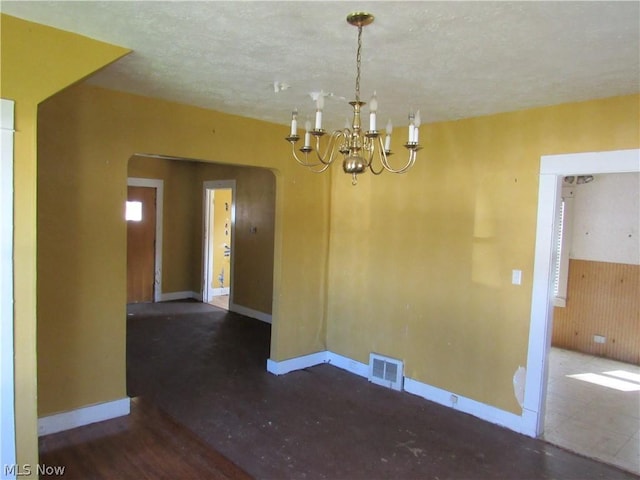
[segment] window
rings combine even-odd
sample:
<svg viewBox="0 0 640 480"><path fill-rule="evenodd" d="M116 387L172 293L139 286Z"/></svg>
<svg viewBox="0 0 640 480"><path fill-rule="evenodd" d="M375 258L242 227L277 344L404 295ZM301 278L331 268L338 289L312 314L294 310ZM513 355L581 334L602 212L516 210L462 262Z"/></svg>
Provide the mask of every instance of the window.
<svg viewBox="0 0 640 480"><path fill-rule="evenodd" d="M560 206L558 225L558 233L556 236L556 243L555 247L556 251L556 263L554 271L554 296L558 297L561 289L560 284L561 262L563 250L562 246L565 239L564 225L566 204L563 197Z"/></svg>
<svg viewBox="0 0 640 480"><path fill-rule="evenodd" d="M133 221L140 222L142 219L142 202L138 201L127 201L126 206L125 219L128 221Z"/></svg>
<svg viewBox="0 0 640 480"><path fill-rule="evenodd" d="M569 267L570 247L572 239L572 215L574 191L572 187L563 187L562 192L562 200L558 214L556 239L555 248L555 260L553 284L554 306L559 307L566 307L567 296L568 272Z"/></svg>

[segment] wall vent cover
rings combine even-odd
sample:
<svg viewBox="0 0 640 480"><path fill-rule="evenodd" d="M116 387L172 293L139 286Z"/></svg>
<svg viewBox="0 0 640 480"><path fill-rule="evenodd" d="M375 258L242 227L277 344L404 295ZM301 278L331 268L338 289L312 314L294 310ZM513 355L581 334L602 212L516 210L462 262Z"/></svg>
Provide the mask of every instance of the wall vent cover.
<svg viewBox="0 0 640 480"><path fill-rule="evenodd" d="M373 383L379 385L399 391L403 390L403 362L399 360L383 356L375 353L371 353L370 356L368 380Z"/></svg>

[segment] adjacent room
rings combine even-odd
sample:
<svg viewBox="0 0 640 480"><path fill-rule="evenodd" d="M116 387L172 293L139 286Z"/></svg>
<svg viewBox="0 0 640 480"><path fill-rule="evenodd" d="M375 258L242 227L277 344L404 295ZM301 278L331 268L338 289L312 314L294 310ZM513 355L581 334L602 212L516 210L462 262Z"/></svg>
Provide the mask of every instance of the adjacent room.
<svg viewBox="0 0 640 480"><path fill-rule="evenodd" d="M552 343L544 438L555 444L636 471L636 460L640 447L638 440L640 425L640 324L638 320L640 245L637 238L640 220L640 176L632 173L566 176L562 185L561 229L558 236L558 261L555 273L555 290Z"/></svg>
<svg viewBox="0 0 640 480"><path fill-rule="evenodd" d="M631 478L640 473L639 400L640 334L638 216L640 153L640 4L636 2L70 2L1 2L2 192L2 397L2 478L37 478L40 465L52 459L87 458L69 478L109 478L108 458L119 458L121 473L137 462L134 477L258 478Z"/></svg>

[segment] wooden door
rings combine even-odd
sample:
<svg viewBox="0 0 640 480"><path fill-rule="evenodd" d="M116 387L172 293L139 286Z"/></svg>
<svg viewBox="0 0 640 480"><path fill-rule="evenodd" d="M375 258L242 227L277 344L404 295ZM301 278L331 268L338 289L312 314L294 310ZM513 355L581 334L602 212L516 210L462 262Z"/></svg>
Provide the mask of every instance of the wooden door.
<svg viewBox="0 0 640 480"><path fill-rule="evenodd" d="M156 189L151 187L139 187L129 186L127 201L134 203L132 211L139 207L141 216L127 220L127 303L151 302L154 300L155 258L156 206Z"/></svg>

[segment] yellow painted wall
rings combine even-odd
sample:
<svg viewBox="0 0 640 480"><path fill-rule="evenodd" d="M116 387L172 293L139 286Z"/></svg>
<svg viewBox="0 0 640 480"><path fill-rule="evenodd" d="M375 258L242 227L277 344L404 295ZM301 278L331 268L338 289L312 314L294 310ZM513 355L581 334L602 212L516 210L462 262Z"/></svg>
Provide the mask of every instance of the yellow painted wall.
<svg viewBox="0 0 640 480"><path fill-rule="evenodd" d="M128 175L132 177L163 179L165 186L164 208L165 214L163 265L163 293L188 291L201 292L202 287L203 237L202 204L203 182L217 180L236 180L236 237L234 241L234 303L264 313L271 314L273 297L276 179L270 169L136 156L129 161ZM256 226L257 232L251 233L251 226Z"/></svg>
<svg viewBox="0 0 640 480"><path fill-rule="evenodd" d="M327 318L327 347L334 352L367 363L371 351L405 360L406 376L511 412L521 412L513 393L512 378L519 365L526 365L528 343L540 156L546 154L638 148L640 144L639 96L635 95L421 126L421 139L424 146L414 168L405 175L362 176L355 188L345 176L335 175L332 182L329 286ZM522 286L511 285L511 269L523 270ZM393 150L402 152L399 134Z"/></svg>
<svg viewBox="0 0 640 480"><path fill-rule="evenodd" d="M213 262L211 276L211 288L228 288L230 285L230 255L225 256L226 247L232 247L231 226L232 198L232 189L219 189L215 191L212 199L213 207L211 211L212 216L213 234L210 239L213 243Z"/></svg>
<svg viewBox="0 0 640 480"><path fill-rule="evenodd" d="M38 456L37 434L36 299L36 236L37 106L44 99L126 54L128 50L9 16L0 13L0 55L2 59L0 78L0 97L15 100L14 201L14 320L16 442L18 463L36 464Z"/></svg>
<svg viewBox="0 0 640 480"><path fill-rule="evenodd" d="M39 351L40 365L48 365L47 359L63 358L64 368L47 370L47 389L63 380L68 384L64 392L41 392L40 415L72 409L100 400L110 400L123 393L125 370L122 362L125 336L126 250L126 226L123 216L127 175L129 159L135 153L152 153L192 159L278 168L276 205L275 290L278 294L273 305L274 320L271 355L275 359L284 359L325 349L323 319L324 297L323 286L327 244L326 229L329 180L299 169L288 156L288 145L283 139L287 128L186 106L79 84L51 98L40 110L40 134L39 163L44 172L52 172L51 177L42 176L43 183L48 183L40 200L54 210L73 205L72 218L43 218L40 222L39 244L55 242L57 257L47 259L47 268L39 270L39 285L50 290L39 292L41 310L47 312L47 320L59 333L78 328L77 344L66 353L60 351L68 344L54 336ZM299 228L309 196L319 202L318 215L305 221L306 228ZM52 290L64 278L64 292L72 292L63 309L59 309ZM300 264L305 265L305 282L300 282ZM201 206L194 218L201 219ZM53 174L53 170L68 172Z"/></svg>

